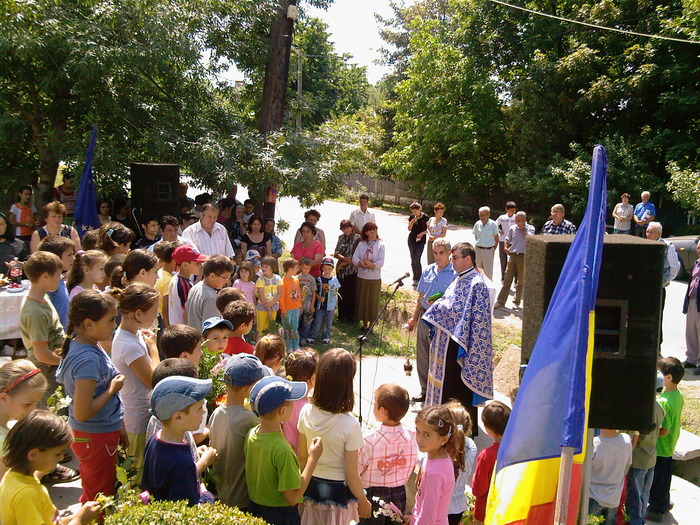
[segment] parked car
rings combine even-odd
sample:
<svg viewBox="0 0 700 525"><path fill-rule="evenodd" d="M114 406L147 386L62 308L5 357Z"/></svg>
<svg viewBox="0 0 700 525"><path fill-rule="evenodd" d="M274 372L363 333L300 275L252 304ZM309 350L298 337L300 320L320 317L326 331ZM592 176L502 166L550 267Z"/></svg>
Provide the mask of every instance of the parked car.
<svg viewBox="0 0 700 525"><path fill-rule="evenodd" d="M694 263L698 259L697 250L698 243L700 240L700 236L694 235L688 235L686 236L670 237L666 239L669 243L673 244L681 264L681 268L678 274L677 278L687 278L691 270Z"/></svg>

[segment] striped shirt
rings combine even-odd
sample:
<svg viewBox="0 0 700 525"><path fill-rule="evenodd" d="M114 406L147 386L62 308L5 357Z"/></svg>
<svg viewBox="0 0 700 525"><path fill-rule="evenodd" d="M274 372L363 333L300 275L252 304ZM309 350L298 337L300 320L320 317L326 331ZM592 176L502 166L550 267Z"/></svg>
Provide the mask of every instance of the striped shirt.
<svg viewBox="0 0 700 525"><path fill-rule="evenodd" d="M196 222L185 229L182 233L183 238L190 241L199 249L200 253L209 256L217 254L221 254L230 257L234 257L234 251L228 236L228 232L224 226L218 223L214 223L211 236L202 228L201 222Z"/></svg>
<svg viewBox="0 0 700 525"><path fill-rule="evenodd" d="M415 433L407 429L402 425L392 426L382 425L366 434L364 438L364 444L359 455L359 468L364 488L373 487L398 487L406 484L415 466L417 458L417 446Z"/></svg>

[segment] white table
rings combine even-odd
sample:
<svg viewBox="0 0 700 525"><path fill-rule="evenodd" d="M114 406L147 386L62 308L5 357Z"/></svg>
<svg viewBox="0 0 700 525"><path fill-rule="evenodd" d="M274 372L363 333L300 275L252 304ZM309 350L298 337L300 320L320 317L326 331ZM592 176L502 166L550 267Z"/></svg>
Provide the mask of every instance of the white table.
<svg viewBox="0 0 700 525"><path fill-rule="evenodd" d="M26 287L22 292L9 292L4 289L0 292L0 340L7 339L17 339L21 338L21 334L19 326L19 317L22 301L29 291Z"/></svg>

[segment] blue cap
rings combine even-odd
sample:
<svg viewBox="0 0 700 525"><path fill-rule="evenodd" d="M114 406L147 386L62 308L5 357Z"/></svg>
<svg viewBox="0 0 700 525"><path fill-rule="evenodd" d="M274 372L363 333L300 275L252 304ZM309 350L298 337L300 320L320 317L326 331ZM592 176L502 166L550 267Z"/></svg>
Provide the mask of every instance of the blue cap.
<svg viewBox="0 0 700 525"><path fill-rule="evenodd" d="M222 324L226 326L229 330L233 330L233 326L231 322L227 320L220 317L210 317L203 322L202 327L202 332L209 330L218 326Z"/></svg>
<svg viewBox="0 0 700 525"><path fill-rule="evenodd" d="M252 385L266 376L270 375L269 371L256 356L250 354L243 353L239 354L234 354L228 357L225 367L224 376L224 382L231 387L239 387Z"/></svg>
<svg viewBox="0 0 700 525"><path fill-rule="evenodd" d="M156 385L151 394L150 404L151 408L150 412L158 419L162 421L170 419L175 412L182 411L191 405L202 400L208 395L212 388L212 383L211 379L198 379L182 376L171 376L163 379Z"/></svg>
<svg viewBox="0 0 700 525"><path fill-rule="evenodd" d="M335 263L333 258L331 257L325 257L322 261L321 266L326 265L335 266Z"/></svg>
<svg viewBox="0 0 700 525"><path fill-rule="evenodd" d="M259 251L252 249L247 251L246 256L246 260L249 261L255 258L260 259L260 255Z"/></svg>
<svg viewBox="0 0 700 525"><path fill-rule="evenodd" d="M301 399L307 394L307 385L305 382L289 381L277 376L270 376L263 378L254 385L250 393L250 401L254 411L261 415L267 414L287 401L293 401Z"/></svg>

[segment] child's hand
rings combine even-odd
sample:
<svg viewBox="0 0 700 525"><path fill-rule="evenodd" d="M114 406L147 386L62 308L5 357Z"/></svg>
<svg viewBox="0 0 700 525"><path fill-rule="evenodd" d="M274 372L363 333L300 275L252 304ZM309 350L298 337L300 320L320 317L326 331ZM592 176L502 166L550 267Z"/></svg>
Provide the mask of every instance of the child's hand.
<svg viewBox="0 0 700 525"><path fill-rule="evenodd" d="M371 518L372 513L372 509L371 504L367 498L363 497L362 499L358 501L358 513L360 518Z"/></svg>
<svg viewBox="0 0 700 525"><path fill-rule="evenodd" d="M156 333L149 329L140 329L140 333L146 344L149 348L153 345L157 345L157 337Z"/></svg>
<svg viewBox="0 0 700 525"><path fill-rule="evenodd" d="M206 450L203 451L200 457L200 460L203 461L206 466L209 466L216 462L218 458L218 453L216 449L210 447L206 447Z"/></svg>
<svg viewBox="0 0 700 525"><path fill-rule="evenodd" d="M129 441L128 434L124 425L122 423L122 426L120 430L119 440L119 444L122 448L124 450L128 449L129 445Z"/></svg>
<svg viewBox="0 0 700 525"><path fill-rule="evenodd" d="M309 447L308 453L309 459L316 461L320 458L323 450L323 446L322 439L317 436L312 441Z"/></svg>
<svg viewBox="0 0 700 525"><path fill-rule="evenodd" d="M111 381L109 387L109 391L112 396L116 394L123 388L125 379L124 375L118 373Z"/></svg>
<svg viewBox="0 0 700 525"><path fill-rule="evenodd" d="M94 501L88 501L79 509L73 517L72 521L76 521L82 525L87 525L97 518L100 511L101 506L98 502Z"/></svg>

